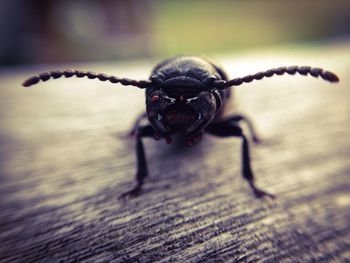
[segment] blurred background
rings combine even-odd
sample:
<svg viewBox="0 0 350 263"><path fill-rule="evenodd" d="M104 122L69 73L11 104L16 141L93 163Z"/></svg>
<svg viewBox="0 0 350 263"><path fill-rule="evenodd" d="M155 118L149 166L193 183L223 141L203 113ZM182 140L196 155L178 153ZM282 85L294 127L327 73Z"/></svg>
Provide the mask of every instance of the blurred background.
<svg viewBox="0 0 350 263"><path fill-rule="evenodd" d="M203 256L221 256L217 261L262 262L349 262L350 226L350 132L350 0L216 0L0 0L0 262L128 262L181 261L209 262ZM116 199L134 185L135 159L133 140L126 137L136 117L145 110L144 90L98 81L65 79L38 84L37 88L25 89L20 86L23 80L36 73L67 67L106 73L133 79L145 79L158 60L180 53L200 53L218 60L230 77L240 77L274 67L294 65L308 65L334 71L342 80L335 86L319 79L290 76L277 77L262 81L254 81L235 90L235 99L228 108L251 116L264 142L258 147L252 147L253 166L260 187L278 196L277 202L261 202L255 199L241 176L241 141L235 138L225 140L206 135L203 144L185 150L149 140L144 140L150 175L146 180L142 196L126 203ZM195 255L193 259L181 257L187 253Z"/></svg>
<svg viewBox="0 0 350 263"><path fill-rule="evenodd" d="M77 0L73 1L63 0L1 0L0 5L0 67L25 64L60 63L103 61L114 61L123 59L161 57L181 53L202 53L209 54L231 51L238 52L243 50L289 44L290 45L301 42L314 44L321 41L346 41L350 36L350 0L279 1L275 0L261 1L257 0L239 1L179 0L175 1L167 0Z"/></svg>

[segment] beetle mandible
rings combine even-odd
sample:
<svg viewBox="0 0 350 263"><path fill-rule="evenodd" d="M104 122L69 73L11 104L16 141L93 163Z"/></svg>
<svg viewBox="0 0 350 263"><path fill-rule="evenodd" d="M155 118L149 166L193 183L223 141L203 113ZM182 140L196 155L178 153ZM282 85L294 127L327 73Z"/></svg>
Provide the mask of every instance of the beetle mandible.
<svg viewBox="0 0 350 263"><path fill-rule="evenodd" d="M156 65L151 74L149 80L135 80L77 70L50 71L31 77L24 82L23 86L28 87L42 81L64 77L68 78L74 76L80 78L84 77L117 83L134 86L146 90L146 114L141 115L135 123L133 130L136 142L137 169L135 187L120 196L124 197L131 195L138 195L141 191L144 180L148 173L142 138L147 137L152 137L156 140L163 138L170 144L175 133L181 133L189 145L195 144L201 140L204 132L221 137L233 136L240 137L242 141L242 174L249 184L255 196L259 198L267 195L273 199L274 195L262 190L255 184L254 177L250 163L249 145L248 140L240 125L240 121L246 121L254 142L259 141L251 122L246 116L240 114L224 117L223 112L230 94L230 87L238 86L245 83L276 75L288 74L293 75L297 73L303 75L310 75L314 77L319 77L330 82L339 82L338 78L334 73L318 68L303 66L279 67L240 78L228 79L223 69L205 58L194 56L178 56L166 60ZM149 124L141 126L141 119L147 116Z"/></svg>

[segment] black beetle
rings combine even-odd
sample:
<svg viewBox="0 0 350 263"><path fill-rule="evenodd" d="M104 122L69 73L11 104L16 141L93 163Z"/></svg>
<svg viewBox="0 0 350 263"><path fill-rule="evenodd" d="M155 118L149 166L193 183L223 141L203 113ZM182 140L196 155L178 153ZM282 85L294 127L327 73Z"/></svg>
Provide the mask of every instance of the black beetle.
<svg viewBox="0 0 350 263"><path fill-rule="evenodd" d="M253 173L251 168L248 141L238 122L246 121L254 142L259 141L252 124L248 118L240 114L224 117L223 113L227 100L230 95L230 87L236 86L266 77L270 77L274 75L291 74L311 75L332 82L339 82L338 77L334 74L319 68L314 68L303 66L280 67L240 78L228 79L226 74L220 67L206 59L193 56L178 56L159 63L153 70L149 80L135 80L76 70L52 71L39 74L28 79L22 85L28 87L37 83L41 80L46 81L51 78L56 79L62 77L84 77L117 83L134 86L146 90L146 113L137 119L132 132L136 137L137 170L136 177L137 185L132 189L121 196L136 195L140 192L144 179L148 174L142 139L144 137L153 137L157 140L164 137L167 143L171 143L171 136L176 133L182 133L190 146L201 140L204 132L221 137L232 136L242 137L242 173L257 197L269 196L273 198L274 196L260 189L255 185ZM142 118L147 116L150 124L143 126L139 126Z"/></svg>

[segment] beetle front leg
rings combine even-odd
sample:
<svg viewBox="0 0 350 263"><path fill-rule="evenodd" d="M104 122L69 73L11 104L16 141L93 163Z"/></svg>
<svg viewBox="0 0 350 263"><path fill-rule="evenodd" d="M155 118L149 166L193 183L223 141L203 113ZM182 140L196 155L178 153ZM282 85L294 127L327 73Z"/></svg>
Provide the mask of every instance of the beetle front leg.
<svg viewBox="0 0 350 263"><path fill-rule="evenodd" d="M242 170L244 178L247 180L254 193L257 198L261 198L262 197L267 196L274 199L275 197L274 195L262 190L263 189L258 188L255 183L255 179L251 168L250 162L249 144L247 139L243 133L241 134L242 142Z"/></svg>
<svg viewBox="0 0 350 263"><path fill-rule="evenodd" d="M221 121L223 122L218 122L211 124L206 128L206 132L221 137L237 136L242 138L242 172L243 176L248 182L256 197L259 198L266 196L271 197L269 198L274 198L274 195L267 192L263 190L256 186L253 172L252 171L250 163L249 143L241 128L237 125L232 124L227 121Z"/></svg>
<svg viewBox="0 0 350 263"><path fill-rule="evenodd" d="M154 135L154 131L151 125L147 125L145 126L139 127L136 129L136 133L135 137L136 141L136 152L137 164L136 181L136 185L130 190L120 195L120 198L124 198L128 196L130 196L134 197L139 195L141 191L144 180L144 179L148 174L147 164L145 154L144 148L142 140L143 137L153 137Z"/></svg>
<svg viewBox="0 0 350 263"><path fill-rule="evenodd" d="M258 144L259 143L261 142L261 139L258 135L254 126L253 123L250 118L242 114L234 114L232 115L227 117L224 121L236 123L242 121L244 121L246 124L248 128L254 143Z"/></svg>

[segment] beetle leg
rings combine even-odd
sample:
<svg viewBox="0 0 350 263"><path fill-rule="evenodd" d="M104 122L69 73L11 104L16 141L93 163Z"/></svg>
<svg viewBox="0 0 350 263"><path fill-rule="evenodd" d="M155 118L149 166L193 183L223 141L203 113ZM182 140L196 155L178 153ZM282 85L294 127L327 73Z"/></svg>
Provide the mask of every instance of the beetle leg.
<svg viewBox="0 0 350 263"><path fill-rule="evenodd" d="M255 180L253 172L251 168L250 161L249 144L247 139L242 130L238 125L232 124L226 121L221 121L223 122L218 122L210 124L206 129L206 132L221 137L225 137L234 136L242 138L242 172L243 176L248 182L256 197L259 198L266 196L271 197L269 198L274 198L274 195L271 194L262 190L255 184Z"/></svg>
<svg viewBox="0 0 350 263"><path fill-rule="evenodd" d="M151 125L145 125L147 126L138 127L136 130L136 134L135 138L136 142L136 150L137 164L136 181L136 185L130 190L122 194L121 194L120 198L124 198L128 196L138 196L141 191L144 179L148 174L148 172L146 160L143 143L142 142L142 138L145 137L153 137L154 135L154 131Z"/></svg>
<svg viewBox="0 0 350 263"><path fill-rule="evenodd" d="M262 142L261 141L260 136L259 137L253 124L253 123L250 118L244 115L240 114L234 114L230 116L224 119L226 120L224 121L236 123L241 121L245 121L245 123L246 123L253 140L253 142L257 144Z"/></svg>
<svg viewBox="0 0 350 263"><path fill-rule="evenodd" d="M248 182L254 193L257 198L261 198L262 197L267 196L271 198L275 198L275 196L274 195L269 193L262 190L256 186L253 173L251 168L250 161L249 144L247 139L244 135L243 132L241 136L243 140L242 145L242 153L243 159L242 157L243 175L244 177Z"/></svg>

